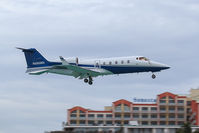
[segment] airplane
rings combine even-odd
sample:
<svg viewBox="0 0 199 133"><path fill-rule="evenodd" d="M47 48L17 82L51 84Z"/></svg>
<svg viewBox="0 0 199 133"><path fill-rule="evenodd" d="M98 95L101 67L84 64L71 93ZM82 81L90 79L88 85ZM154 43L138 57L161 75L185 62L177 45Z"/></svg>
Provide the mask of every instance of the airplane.
<svg viewBox="0 0 199 133"><path fill-rule="evenodd" d="M27 69L26 73L28 73L31 75L40 75L44 73L51 73L65 75L72 76L76 78L83 79L84 79L84 82L89 84L90 85L94 84L93 83L93 78L95 77L107 75L120 74L134 73L147 72L152 72L152 79L156 79L156 74L155 76L154 72L159 72L163 70L171 68L167 65L157 62L150 60L147 58L143 56L139 56L119 57L110 58L94 59L80 59L76 57L68 58L64 59L61 55L60 58L61 62L55 62L49 61L45 58L34 48L26 49L17 47L17 49L23 50L26 60L27 65Z"/></svg>

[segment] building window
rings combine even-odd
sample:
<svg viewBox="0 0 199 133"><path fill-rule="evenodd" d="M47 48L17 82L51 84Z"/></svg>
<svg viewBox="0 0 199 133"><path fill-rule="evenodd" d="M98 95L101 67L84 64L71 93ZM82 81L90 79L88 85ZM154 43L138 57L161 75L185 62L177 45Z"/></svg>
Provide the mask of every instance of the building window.
<svg viewBox="0 0 199 133"><path fill-rule="evenodd" d="M157 111L157 107L151 107L152 112L153 111Z"/></svg>
<svg viewBox="0 0 199 133"><path fill-rule="evenodd" d="M139 114L133 114L133 118L139 118Z"/></svg>
<svg viewBox="0 0 199 133"><path fill-rule="evenodd" d="M121 121L116 121L114 122L118 125L121 125Z"/></svg>
<svg viewBox="0 0 199 133"><path fill-rule="evenodd" d="M164 115L160 115L160 118L166 118L166 116Z"/></svg>
<svg viewBox="0 0 199 133"><path fill-rule="evenodd" d="M71 124L76 124L76 121L75 120L71 120L70 123Z"/></svg>
<svg viewBox="0 0 199 133"><path fill-rule="evenodd" d="M85 121L84 120L80 120L80 124L85 124Z"/></svg>
<svg viewBox="0 0 199 133"><path fill-rule="evenodd" d="M111 125L112 123L112 121L106 121L106 124Z"/></svg>
<svg viewBox="0 0 199 133"><path fill-rule="evenodd" d="M180 114L178 114L178 118L184 118L184 115Z"/></svg>
<svg viewBox="0 0 199 133"><path fill-rule="evenodd" d="M121 114L116 114L115 117L117 118L121 118Z"/></svg>
<svg viewBox="0 0 199 133"><path fill-rule="evenodd" d="M70 117L76 117L76 114L71 114Z"/></svg>
<svg viewBox="0 0 199 133"><path fill-rule="evenodd" d="M142 121L142 125L148 125L148 122L146 121Z"/></svg>
<svg viewBox="0 0 199 133"><path fill-rule="evenodd" d="M98 124L103 124L103 121L98 121Z"/></svg>
<svg viewBox="0 0 199 133"><path fill-rule="evenodd" d="M124 111L130 111L130 107L128 105L124 105Z"/></svg>
<svg viewBox="0 0 199 133"><path fill-rule="evenodd" d="M157 125L157 121L153 121L152 120L151 125Z"/></svg>
<svg viewBox="0 0 199 133"><path fill-rule="evenodd" d="M178 125L184 125L184 122L178 122Z"/></svg>
<svg viewBox="0 0 199 133"><path fill-rule="evenodd" d="M80 114L80 117L84 118L85 116L85 114Z"/></svg>
<svg viewBox="0 0 199 133"><path fill-rule="evenodd" d="M90 125L94 125L94 121L88 121L89 126Z"/></svg>
<svg viewBox="0 0 199 133"><path fill-rule="evenodd" d="M77 113L77 110L75 110L70 113Z"/></svg>
<svg viewBox="0 0 199 133"><path fill-rule="evenodd" d="M125 113L124 118L130 118L130 114L126 114Z"/></svg>
<svg viewBox="0 0 199 133"><path fill-rule="evenodd" d="M164 107L160 107L160 111L166 111L166 108Z"/></svg>
<svg viewBox="0 0 199 133"><path fill-rule="evenodd" d="M169 117L170 118L175 118L175 115L174 114L170 114Z"/></svg>
<svg viewBox="0 0 199 133"><path fill-rule="evenodd" d="M121 111L121 104L120 104L115 107L115 111Z"/></svg>
<svg viewBox="0 0 199 133"><path fill-rule="evenodd" d="M169 100L169 103L175 103L175 100Z"/></svg>
<svg viewBox="0 0 199 133"><path fill-rule="evenodd" d="M160 100L160 103L166 103L166 100Z"/></svg>
<svg viewBox="0 0 199 133"><path fill-rule="evenodd" d="M184 103L184 100L178 100L178 103Z"/></svg>
<svg viewBox="0 0 199 133"><path fill-rule="evenodd" d="M124 121L124 125L128 125L129 123L129 121Z"/></svg>
<svg viewBox="0 0 199 133"><path fill-rule="evenodd" d="M191 101L187 101L187 106L191 106Z"/></svg>
<svg viewBox="0 0 199 133"><path fill-rule="evenodd" d="M142 111L148 111L148 107L142 107Z"/></svg>
<svg viewBox="0 0 199 133"><path fill-rule="evenodd" d="M184 108L182 107L178 107L178 111L184 111Z"/></svg>
<svg viewBox="0 0 199 133"><path fill-rule="evenodd" d="M108 118L112 118L112 114L106 114L107 119Z"/></svg>
<svg viewBox="0 0 199 133"><path fill-rule="evenodd" d="M169 125L175 125L175 121L171 121L170 120Z"/></svg>
<svg viewBox="0 0 199 133"><path fill-rule="evenodd" d="M166 122L164 121L160 121L160 125L166 125Z"/></svg>
<svg viewBox="0 0 199 133"><path fill-rule="evenodd" d="M89 118L94 117L94 114L88 114L88 116Z"/></svg>
<svg viewBox="0 0 199 133"><path fill-rule="evenodd" d="M97 114L97 118L103 118L103 114Z"/></svg>
<svg viewBox="0 0 199 133"><path fill-rule="evenodd" d="M80 111L80 112L81 113L86 113L81 110Z"/></svg>
<svg viewBox="0 0 199 133"><path fill-rule="evenodd" d="M133 107L134 112L135 111L138 111L139 109L139 107Z"/></svg>
<svg viewBox="0 0 199 133"><path fill-rule="evenodd" d="M175 111L175 107L169 107L169 111Z"/></svg>
<svg viewBox="0 0 199 133"><path fill-rule="evenodd" d="M148 118L148 115L147 114L143 114L142 117L143 118Z"/></svg>
<svg viewBox="0 0 199 133"><path fill-rule="evenodd" d="M157 114L153 114L152 113L151 118L157 118Z"/></svg>

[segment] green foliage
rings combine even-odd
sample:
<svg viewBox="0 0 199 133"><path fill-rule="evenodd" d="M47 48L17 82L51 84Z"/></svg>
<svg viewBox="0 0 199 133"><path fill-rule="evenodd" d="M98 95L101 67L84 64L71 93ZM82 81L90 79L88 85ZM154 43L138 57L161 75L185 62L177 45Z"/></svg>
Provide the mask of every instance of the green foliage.
<svg viewBox="0 0 199 133"><path fill-rule="evenodd" d="M192 133L192 131L190 123L184 123L184 124L181 128L176 131L176 133Z"/></svg>

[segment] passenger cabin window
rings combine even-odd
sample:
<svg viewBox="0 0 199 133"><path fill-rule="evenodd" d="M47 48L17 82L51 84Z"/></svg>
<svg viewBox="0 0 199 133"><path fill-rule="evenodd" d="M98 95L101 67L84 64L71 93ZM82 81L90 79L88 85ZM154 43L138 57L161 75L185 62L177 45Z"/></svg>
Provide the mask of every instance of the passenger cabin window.
<svg viewBox="0 0 199 133"><path fill-rule="evenodd" d="M115 64L118 64L117 60L116 62L115 60Z"/></svg>
<svg viewBox="0 0 199 133"><path fill-rule="evenodd" d="M106 65L105 61L104 63L103 61L103 65Z"/></svg>
<svg viewBox="0 0 199 133"><path fill-rule="evenodd" d="M109 65L113 64L111 63L113 62L109 62Z"/></svg>
<svg viewBox="0 0 199 133"><path fill-rule="evenodd" d="M127 63L130 63L130 60L127 60Z"/></svg>
<svg viewBox="0 0 199 133"><path fill-rule="evenodd" d="M122 59L121 64L124 64L124 61Z"/></svg>

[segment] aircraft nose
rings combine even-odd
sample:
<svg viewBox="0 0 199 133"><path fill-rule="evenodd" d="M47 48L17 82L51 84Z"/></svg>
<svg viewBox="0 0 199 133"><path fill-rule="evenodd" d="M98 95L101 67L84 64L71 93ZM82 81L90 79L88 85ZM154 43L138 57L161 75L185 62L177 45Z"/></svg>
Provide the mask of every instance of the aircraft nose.
<svg viewBox="0 0 199 133"><path fill-rule="evenodd" d="M170 69L170 66L169 66L165 64L158 63L158 65L162 70L169 69Z"/></svg>
<svg viewBox="0 0 199 133"><path fill-rule="evenodd" d="M171 67L165 64L164 64L157 62L153 62L153 65L156 67L158 67L162 70L168 69L171 68Z"/></svg>

